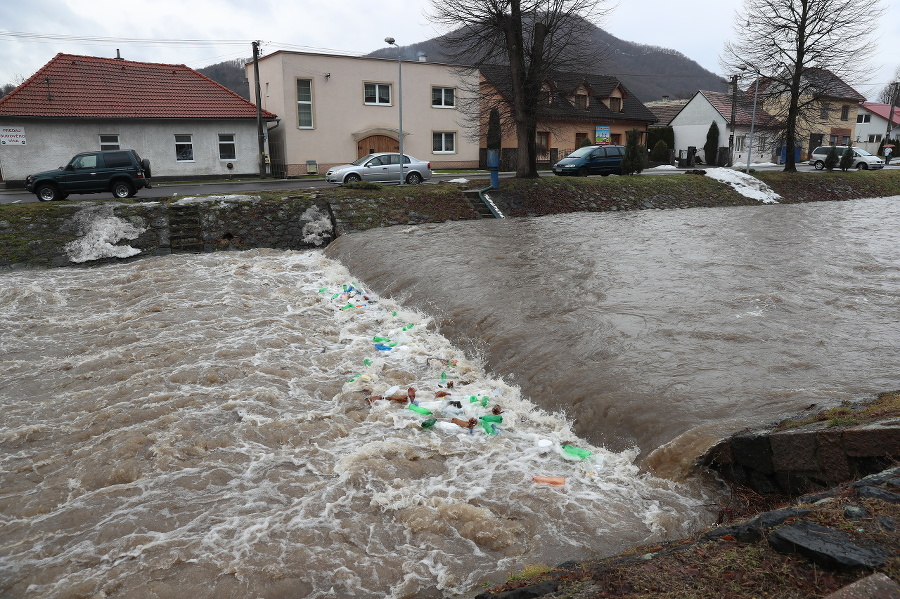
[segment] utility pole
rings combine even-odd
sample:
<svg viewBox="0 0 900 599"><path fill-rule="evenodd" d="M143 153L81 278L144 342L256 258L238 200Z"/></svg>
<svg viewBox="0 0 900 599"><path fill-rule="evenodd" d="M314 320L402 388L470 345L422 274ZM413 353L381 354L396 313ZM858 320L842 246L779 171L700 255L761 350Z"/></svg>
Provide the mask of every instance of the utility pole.
<svg viewBox="0 0 900 599"><path fill-rule="evenodd" d="M263 179L266 175L265 152L265 138L261 110L261 92L259 70L259 41L253 41L252 43L254 66L255 90L257 120L259 176Z"/></svg>
<svg viewBox="0 0 900 599"><path fill-rule="evenodd" d="M898 81L893 83L894 91L892 98L893 98L889 106L887 118L887 126L884 143L888 143L887 141L890 137L892 128L894 109L900 100L900 81Z"/></svg>
<svg viewBox="0 0 900 599"><path fill-rule="evenodd" d="M729 167L733 166L734 148L735 136L737 93L738 90L737 85L738 75L734 74L731 79L732 93L731 122L731 133L729 139L729 152L728 165Z"/></svg>

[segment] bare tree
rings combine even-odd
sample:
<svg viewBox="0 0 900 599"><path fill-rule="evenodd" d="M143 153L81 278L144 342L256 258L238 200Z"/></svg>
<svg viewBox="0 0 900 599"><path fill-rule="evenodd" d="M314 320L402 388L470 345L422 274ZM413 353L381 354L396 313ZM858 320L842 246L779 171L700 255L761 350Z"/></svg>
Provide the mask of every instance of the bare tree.
<svg viewBox="0 0 900 599"><path fill-rule="evenodd" d="M584 69L601 61L603 50L585 42L596 21L609 12L606 0L432 0L432 20L452 29L443 39L452 61L470 65L476 70L493 65L502 65L508 78L508 93L502 94L500 111L515 130L518 150L516 177L537 177L537 149L536 137L542 87L550 72ZM489 111L484 95L478 93L478 112L482 114Z"/></svg>
<svg viewBox="0 0 900 599"><path fill-rule="evenodd" d="M863 12L855 0L746 0L743 12L736 15L735 41L726 43L720 62L723 68L732 73L749 68L762 82L759 88L760 99L767 112L783 121L783 141L787 149L784 171L797 171L793 149L797 144L798 131L819 118L823 99L847 97L838 94L849 93L836 88L835 81L860 82L871 73L868 61L874 48L871 23L878 21L884 10L880 0L871 0Z"/></svg>
<svg viewBox="0 0 900 599"><path fill-rule="evenodd" d="M890 104L894 101L900 87L900 66L894 73L893 81L885 86L881 91L878 97L879 103Z"/></svg>

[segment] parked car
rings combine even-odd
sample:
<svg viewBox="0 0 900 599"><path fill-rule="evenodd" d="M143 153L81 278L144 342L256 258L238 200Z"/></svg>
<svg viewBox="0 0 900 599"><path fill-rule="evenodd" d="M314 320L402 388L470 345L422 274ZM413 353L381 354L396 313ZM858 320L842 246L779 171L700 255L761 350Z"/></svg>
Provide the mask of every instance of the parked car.
<svg viewBox="0 0 900 599"><path fill-rule="evenodd" d="M625 146L609 145L602 146L592 145L579 148L553 166L553 172L557 175L562 176L566 175L585 176L592 174L598 174L605 176L612 174L621 174L621 162L625 152Z"/></svg>
<svg viewBox="0 0 900 599"><path fill-rule="evenodd" d="M860 170L884 168L884 160L862 149L853 147L854 157L853 166ZM832 146L821 146L814 149L807 163L813 166L818 170L822 170L825 164L825 160L830 151ZM835 146L839 160L849 146Z"/></svg>
<svg viewBox="0 0 900 599"><path fill-rule="evenodd" d="M74 156L66 166L55 170L36 173L26 178L26 190L35 193L40 201L62 200L72 193L82 194L97 193L108 191L116 198L126 198L134 196L138 189L150 186L150 160L143 159L133 150L109 150L81 153Z"/></svg>
<svg viewBox="0 0 900 599"><path fill-rule="evenodd" d="M334 167L328 170L326 174L326 182L341 184L361 181L382 182L400 182L400 153L377 153L364 156L351 163ZM421 161L408 155L404 155L403 168L405 182L409 184L418 184L431 178L432 174L430 163Z"/></svg>

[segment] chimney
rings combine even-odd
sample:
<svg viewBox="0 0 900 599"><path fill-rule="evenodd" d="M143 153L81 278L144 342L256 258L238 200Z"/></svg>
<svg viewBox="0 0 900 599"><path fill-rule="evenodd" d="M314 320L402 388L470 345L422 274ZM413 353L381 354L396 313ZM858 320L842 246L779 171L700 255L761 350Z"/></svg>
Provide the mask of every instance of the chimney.
<svg viewBox="0 0 900 599"><path fill-rule="evenodd" d="M669 100L669 96L667 95L662 95L662 99L663 101L667 101Z"/></svg>
<svg viewBox="0 0 900 599"><path fill-rule="evenodd" d="M120 53L120 50L118 49L116 50L117 54L115 60L125 60L121 57Z"/></svg>
<svg viewBox="0 0 900 599"><path fill-rule="evenodd" d="M427 62L427 55L423 52L419 52L417 55L417 60L420 62Z"/></svg>

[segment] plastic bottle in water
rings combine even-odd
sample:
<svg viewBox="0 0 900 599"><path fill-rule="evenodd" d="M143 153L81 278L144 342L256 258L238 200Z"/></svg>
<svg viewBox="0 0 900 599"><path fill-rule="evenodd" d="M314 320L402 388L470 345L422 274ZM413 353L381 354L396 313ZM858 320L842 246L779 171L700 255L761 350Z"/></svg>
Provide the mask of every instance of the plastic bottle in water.
<svg viewBox="0 0 900 599"><path fill-rule="evenodd" d="M421 427L424 429L429 429L433 427L434 427L437 422L437 420L433 418L425 420L421 423Z"/></svg>
<svg viewBox="0 0 900 599"><path fill-rule="evenodd" d="M424 415L431 415L432 411L426 408L424 408L413 403L408 404L408 409Z"/></svg>
<svg viewBox="0 0 900 599"><path fill-rule="evenodd" d="M588 459L592 455L591 451L570 445L563 445L562 448L567 454L578 458L582 460Z"/></svg>

